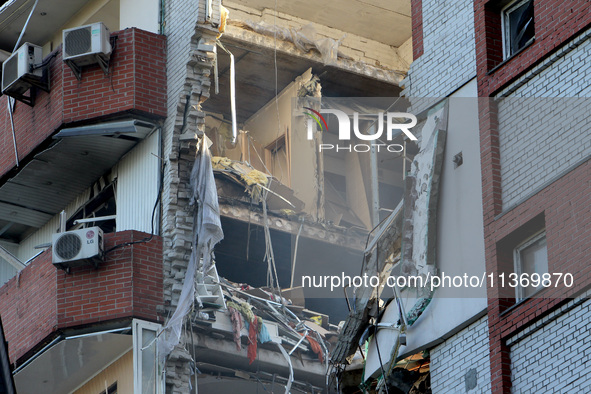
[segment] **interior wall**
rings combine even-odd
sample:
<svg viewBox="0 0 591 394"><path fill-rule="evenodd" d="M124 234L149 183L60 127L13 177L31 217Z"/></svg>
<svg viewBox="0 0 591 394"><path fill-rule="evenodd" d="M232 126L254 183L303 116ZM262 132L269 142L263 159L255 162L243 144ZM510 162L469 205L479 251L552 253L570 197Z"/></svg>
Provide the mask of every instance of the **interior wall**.
<svg viewBox="0 0 591 394"><path fill-rule="evenodd" d="M315 140L307 140L306 134L296 134L292 130L304 130L304 117L292 113L293 100L297 97L297 93L301 86L312 78L312 73L310 68L288 86L278 95L277 100L272 100L264 105L261 109L245 122L243 129L247 134L241 133L238 144L233 148L225 147L224 155L234 160L248 161L257 170L268 173L265 162L265 148L282 135L288 132L287 146L289 161L287 168L280 167L281 171L273 174L279 181L293 189L295 196L304 202L304 211L318 217L317 208L318 203L317 170L318 166Z"/></svg>
<svg viewBox="0 0 591 394"><path fill-rule="evenodd" d="M98 22L103 22L110 32L112 32L120 30L120 18L119 14L120 4L120 0L97 0L88 3L66 23L56 31L50 41L43 45L43 56L47 55L62 43L62 30L72 28Z"/></svg>
<svg viewBox="0 0 591 394"><path fill-rule="evenodd" d="M160 2L159 0L120 0L120 8L119 13L120 25L120 29L122 29L134 27L155 33L159 33L159 24Z"/></svg>
<svg viewBox="0 0 591 394"><path fill-rule="evenodd" d="M117 393L134 393L133 351L130 350L103 370L77 390L72 394L98 394L105 391L106 388L117 382Z"/></svg>

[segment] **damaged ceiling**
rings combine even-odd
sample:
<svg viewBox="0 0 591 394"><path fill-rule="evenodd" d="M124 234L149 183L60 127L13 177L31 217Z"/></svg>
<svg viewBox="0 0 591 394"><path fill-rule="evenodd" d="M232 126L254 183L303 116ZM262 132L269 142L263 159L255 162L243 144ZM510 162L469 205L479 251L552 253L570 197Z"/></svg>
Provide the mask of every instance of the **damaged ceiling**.
<svg viewBox="0 0 591 394"><path fill-rule="evenodd" d="M380 0L368 2L361 0L349 0L345 2L341 0L324 0L320 8L317 3L304 0L252 0L241 0L240 4L262 11L266 9L276 9L283 13L343 31L398 47L410 37L411 31L411 12L410 1L400 0Z"/></svg>
<svg viewBox="0 0 591 394"><path fill-rule="evenodd" d="M276 96L275 81L275 70L274 61L275 55L273 50L234 40L222 38L223 45L235 56L236 78L236 97L237 117L238 123L243 123ZM320 77L323 97L398 97L401 89L395 85L359 75L352 78L352 74L332 66L325 65L277 51L277 94L287 87L297 77L311 67L313 74ZM219 87L218 95L212 89L211 96L203 105L203 109L208 112L223 114L225 119L230 119L230 57L220 49L218 59Z"/></svg>

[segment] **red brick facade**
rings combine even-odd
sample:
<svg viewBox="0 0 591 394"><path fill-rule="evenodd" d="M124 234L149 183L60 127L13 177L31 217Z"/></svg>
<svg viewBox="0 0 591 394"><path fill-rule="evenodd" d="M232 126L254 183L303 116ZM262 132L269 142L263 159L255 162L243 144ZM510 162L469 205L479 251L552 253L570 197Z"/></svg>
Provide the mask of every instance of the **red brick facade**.
<svg viewBox="0 0 591 394"><path fill-rule="evenodd" d="M413 56L413 60L417 59L424 53L423 40L423 21L422 4L422 0L411 0L412 26L412 36Z"/></svg>
<svg viewBox="0 0 591 394"><path fill-rule="evenodd" d="M574 288L567 291L562 288L544 290L540 298L529 299L515 306L514 289L489 288L489 303L488 308L492 393L511 392L511 368L510 351L505 341L566 301L557 297L572 296L585 288L590 283L591 271L588 262L590 257L591 230L586 224L591 222L590 196L591 188L591 163L587 162L562 177L508 212L502 213L500 149L496 106L492 100L481 98L479 103L482 180L486 264L487 271L497 273L513 269L512 250L515 245L509 245L505 240L518 238L529 231L531 226L545 228L547 242L549 273L574 273L576 279ZM500 9L497 1L475 0L475 26L478 91L480 97L492 96L544 59L591 24L591 9L587 0L559 1L534 1L535 41L513 57L503 62Z"/></svg>
<svg viewBox="0 0 591 394"><path fill-rule="evenodd" d="M62 60L61 47L56 49L55 56L49 64L50 92L38 91L34 107L18 102L13 113L18 151L21 161L61 127L81 121L90 121L123 115L130 112L149 117L166 117L166 37L133 28L113 33L111 37L115 40L114 49L110 61L109 75L105 75L98 65L83 67L82 78L79 82L71 70ZM0 99L0 128L5 131L0 137L0 151L4 153L0 159L0 178L15 167L15 160L10 119L7 107L7 97L3 95Z"/></svg>
<svg viewBox="0 0 591 394"><path fill-rule="evenodd" d="M570 290L563 287L545 289L539 296L545 298L531 298L516 306L513 288L506 288L504 295L499 288L489 288L489 303L488 307L492 388L492 393L501 393L509 391L511 386L511 375L509 349L505 344L507 339L565 302L571 297L588 287L591 282L591 267L588 263L591 253L591 229L585 224L591 222L591 161L583 164L502 216L495 219L492 214L493 206L485 206L485 217L490 217L485 223L485 240L487 271L498 273L507 270L507 260L512 258L512 247L504 248L503 239L518 231L537 218L542 217L547 241L549 273L573 273L575 280L574 285ZM512 259L509 264L512 270Z"/></svg>
<svg viewBox="0 0 591 394"><path fill-rule="evenodd" d="M587 0L538 0L534 1L535 41L528 47L508 60L503 65L501 22L499 0L475 0L475 26L476 54L479 97L491 96L523 73L538 63L591 24L591 9Z"/></svg>
<svg viewBox="0 0 591 394"><path fill-rule="evenodd" d="M163 304L162 238L154 236L151 241L122 247L109 253L97 270L91 267L73 268L69 275L53 266L51 259L51 250L46 251L34 260L18 275L5 284L0 290L0 310L10 354L11 361L15 362L33 348L63 329L124 318L141 318L146 320L157 321L161 319L156 312L156 307ZM149 234L133 231L124 231L105 235L105 249L107 250L115 245L145 239Z"/></svg>

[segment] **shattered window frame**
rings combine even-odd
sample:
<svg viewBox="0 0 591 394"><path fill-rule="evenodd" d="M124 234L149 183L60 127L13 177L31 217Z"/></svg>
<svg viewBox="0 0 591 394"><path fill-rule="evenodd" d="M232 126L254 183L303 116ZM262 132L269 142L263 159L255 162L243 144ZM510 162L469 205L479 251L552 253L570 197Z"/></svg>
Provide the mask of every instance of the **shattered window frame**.
<svg viewBox="0 0 591 394"><path fill-rule="evenodd" d="M515 289L516 304L532 296L543 288L541 284L534 288L532 285L525 287L521 285L521 279L523 274L528 274L530 279L532 274L536 273L540 275L540 276L549 272L547 246L546 232L545 229L538 232L526 240L515 247L514 252L514 258L515 272L517 280L517 285ZM533 269L526 269L525 265L526 263L524 256L526 252L533 250L534 247L542 246L543 243L544 257L544 261L533 261ZM542 265L541 269L536 269L540 264ZM535 257L535 254L530 256Z"/></svg>
<svg viewBox="0 0 591 394"><path fill-rule="evenodd" d="M517 0L510 3L501 10L503 55L503 59L508 59L515 55L534 41L535 37L535 23L533 7L533 0ZM521 20L524 15L527 19L526 21ZM532 7L530 13L528 8ZM512 26L513 21L516 26ZM512 32L512 27L516 30ZM529 12L531 17L528 18ZM531 34L531 37L527 34Z"/></svg>

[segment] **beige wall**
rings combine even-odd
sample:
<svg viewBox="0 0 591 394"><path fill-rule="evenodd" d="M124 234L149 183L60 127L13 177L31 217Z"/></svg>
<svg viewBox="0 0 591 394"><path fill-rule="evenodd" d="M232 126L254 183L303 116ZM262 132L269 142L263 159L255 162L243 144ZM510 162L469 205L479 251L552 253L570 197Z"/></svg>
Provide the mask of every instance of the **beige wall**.
<svg viewBox="0 0 591 394"><path fill-rule="evenodd" d="M98 394L105 391L105 385L108 387L117 381L117 393L124 394L131 394L134 392L133 359L133 351L130 350L85 384L73 393L76 394Z"/></svg>
<svg viewBox="0 0 591 394"><path fill-rule="evenodd" d="M43 56L45 56L62 43L62 30L97 22L103 22L110 32L116 31L120 30L120 0L97 0L90 2L86 5L67 22L55 32L51 40L43 46Z"/></svg>
<svg viewBox="0 0 591 394"><path fill-rule="evenodd" d="M159 10L160 12L159 0L120 0L120 14L119 18L120 22L120 29L134 27L155 33L159 33Z"/></svg>

